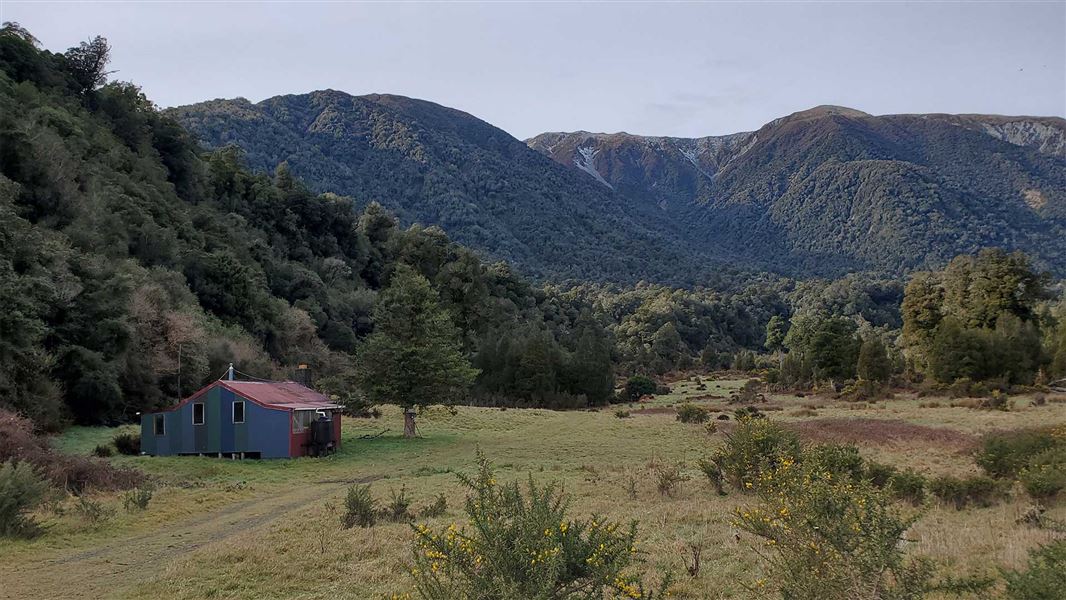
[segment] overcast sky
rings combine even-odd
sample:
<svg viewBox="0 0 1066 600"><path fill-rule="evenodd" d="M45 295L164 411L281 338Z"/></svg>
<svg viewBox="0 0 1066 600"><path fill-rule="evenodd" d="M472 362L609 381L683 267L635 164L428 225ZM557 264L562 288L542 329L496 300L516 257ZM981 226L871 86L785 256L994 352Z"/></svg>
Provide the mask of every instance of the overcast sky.
<svg viewBox="0 0 1066 600"><path fill-rule="evenodd" d="M1022 3L626 3L498 3L402 4L358 3L156 2L70 3L0 0L1 19L22 23L49 49L60 51L98 33L111 40L114 77L135 82L160 106L174 106L212 98L241 96L256 101L275 95L331 88L353 93L393 93L426 99L466 111L523 138L544 131L583 130L683 136L722 134L757 128L768 120L819 104L844 105L876 114L928 112L1066 115L1066 2Z"/></svg>

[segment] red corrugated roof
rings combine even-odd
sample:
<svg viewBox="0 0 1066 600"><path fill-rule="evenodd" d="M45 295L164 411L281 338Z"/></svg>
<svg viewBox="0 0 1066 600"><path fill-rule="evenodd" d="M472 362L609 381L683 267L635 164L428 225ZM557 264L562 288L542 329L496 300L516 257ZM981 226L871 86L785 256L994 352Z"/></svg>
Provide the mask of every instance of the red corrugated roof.
<svg viewBox="0 0 1066 600"><path fill-rule="evenodd" d="M318 409L332 409L341 407L326 396L316 391L295 382L266 382L219 380L219 384L239 395L268 407L299 410Z"/></svg>
<svg viewBox="0 0 1066 600"><path fill-rule="evenodd" d="M158 412L170 412L198 398L217 385L226 388L238 395L263 406L274 409L295 410L339 409L344 407L335 403L323 394L292 381L278 382L261 382L230 380L216 380L177 404Z"/></svg>

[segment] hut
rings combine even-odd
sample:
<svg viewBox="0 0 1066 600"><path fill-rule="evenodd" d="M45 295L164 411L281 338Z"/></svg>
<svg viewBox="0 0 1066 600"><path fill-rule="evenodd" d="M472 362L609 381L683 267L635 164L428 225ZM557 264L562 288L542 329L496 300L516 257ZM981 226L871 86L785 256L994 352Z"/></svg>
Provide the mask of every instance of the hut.
<svg viewBox="0 0 1066 600"><path fill-rule="evenodd" d="M253 381L235 380L232 365L227 376L210 384L166 410L143 414L141 418L141 449L144 454L159 456L212 456L236 458L286 458L327 454L339 448L341 427L341 406L306 385L292 381ZM307 374L302 374L304 383L310 383Z"/></svg>

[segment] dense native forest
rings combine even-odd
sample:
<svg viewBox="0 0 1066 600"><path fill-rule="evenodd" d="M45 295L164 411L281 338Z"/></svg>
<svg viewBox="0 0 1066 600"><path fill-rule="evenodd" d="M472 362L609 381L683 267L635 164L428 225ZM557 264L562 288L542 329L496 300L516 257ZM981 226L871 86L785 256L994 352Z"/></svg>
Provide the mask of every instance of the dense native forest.
<svg viewBox="0 0 1066 600"><path fill-rule="evenodd" d="M454 385L417 403L448 400L498 405L573 408L612 401L618 375L657 375L691 368L761 370L767 384L858 388L891 380L1026 384L1066 375L1066 315L1058 289L1022 255L990 250L956 259L943 271L917 274L910 282L852 274L838 279L795 280L767 274L706 280L705 287L676 288L660 284L534 283L504 262L489 263L436 227L404 226L376 202L311 191L282 162L269 174L250 171L243 149L230 144L208 152L169 114L162 113L131 83L108 81L106 39L96 38L60 54L42 50L29 32L8 23L0 37L0 306L0 404L31 417L39 427L122 422L139 412L167 405L220 375L229 363L256 377L286 377L298 362L312 364L320 387L358 405L364 393L385 399L404 390L369 388L363 361L398 340L373 335L393 330L430 354L455 351ZM389 315L418 306L431 307L426 327L413 330Z"/></svg>

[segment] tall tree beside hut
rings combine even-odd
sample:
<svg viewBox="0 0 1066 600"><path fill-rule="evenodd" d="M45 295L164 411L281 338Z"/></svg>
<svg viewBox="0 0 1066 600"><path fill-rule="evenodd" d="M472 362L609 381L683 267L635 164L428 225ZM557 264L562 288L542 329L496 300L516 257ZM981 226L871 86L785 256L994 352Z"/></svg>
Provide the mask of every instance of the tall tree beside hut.
<svg viewBox="0 0 1066 600"><path fill-rule="evenodd" d="M406 265L400 265L392 275L390 284L380 295L373 312L374 331L361 345L358 352L359 385L373 404L396 404L404 409L404 437L416 436L415 409L434 404L450 404L462 399L468 392L478 373L461 352L459 332L446 312L440 305L439 298L427 279Z"/></svg>

